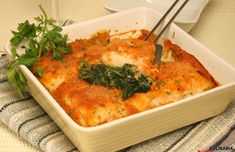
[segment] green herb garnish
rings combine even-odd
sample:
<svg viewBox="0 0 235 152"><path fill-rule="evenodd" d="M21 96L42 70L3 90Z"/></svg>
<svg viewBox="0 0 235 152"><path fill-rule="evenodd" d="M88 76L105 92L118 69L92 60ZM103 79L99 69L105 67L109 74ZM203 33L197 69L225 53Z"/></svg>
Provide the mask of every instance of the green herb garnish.
<svg viewBox="0 0 235 152"><path fill-rule="evenodd" d="M159 89L165 85L166 83L165 82L161 80L162 81L157 82L157 88Z"/></svg>
<svg viewBox="0 0 235 152"><path fill-rule="evenodd" d="M84 80L90 84L95 85L101 85L107 88L117 88L121 90L122 92L122 99L126 99L131 96L135 93L139 92L146 92L150 90L151 84L151 80L146 76L139 72L134 65L126 64L124 66L120 67L109 66L104 64L95 64L91 65L84 61L84 62L81 63L79 70L79 78L83 80Z"/></svg>
<svg viewBox="0 0 235 152"><path fill-rule="evenodd" d="M42 77L44 71L43 68L38 67L36 71L38 76L41 77Z"/></svg>
<svg viewBox="0 0 235 152"><path fill-rule="evenodd" d="M18 65L24 65L31 69L35 62L39 60L41 56L43 56L47 51L51 51L54 59L59 60L63 58L61 53L71 53L71 46L67 45L68 35L61 35L62 28L56 25L56 21L48 18L46 13L43 8L39 5L40 10L42 11L42 15L35 18L36 23L31 23L27 20L24 22L19 24L16 31L12 31L13 36L10 40L11 46L12 46L11 50L14 60L9 64L8 71L8 80L13 86L17 88L17 90L22 97L26 92L26 80L22 72L17 69ZM19 46L23 41L27 41L27 45L23 48L25 49L25 53L19 56L16 51ZM37 70L38 76L42 75L43 70Z"/></svg>

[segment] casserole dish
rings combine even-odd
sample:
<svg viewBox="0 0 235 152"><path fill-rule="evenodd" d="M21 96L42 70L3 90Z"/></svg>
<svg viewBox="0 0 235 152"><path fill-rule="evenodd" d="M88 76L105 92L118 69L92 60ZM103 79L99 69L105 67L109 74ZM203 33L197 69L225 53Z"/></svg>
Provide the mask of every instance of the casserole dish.
<svg viewBox="0 0 235 152"><path fill-rule="evenodd" d="M180 100L176 102L153 109L113 121L105 124L93 127L84 127L80 126L73 121L60 106L43 86L31 72L31 71L24 66L20 66L20 68L24 74L27 80L28 88L30 93L38 102L58 125L68 137L76 146L81 151L99 151L103 152L108 151L115 151L154 137L176 129L187 125L216 115L222 112L234 97L235 91L235 72L234 68L191 37L174 24L173 23L163 37L164 37L179 45L197 58L215 79L221 83L220 86L205 92ZM136 8L131 10L125 11L82 23L72 25L64 28L64 33L68 33L70 40L74 40L77 38L85 38L99 30L104 29L109 29L117 33L128 31L135 29L151 29L161 16L161 14L149 8ZM10 46L8 42L5 47L6 51L10 54Z"/></svg>

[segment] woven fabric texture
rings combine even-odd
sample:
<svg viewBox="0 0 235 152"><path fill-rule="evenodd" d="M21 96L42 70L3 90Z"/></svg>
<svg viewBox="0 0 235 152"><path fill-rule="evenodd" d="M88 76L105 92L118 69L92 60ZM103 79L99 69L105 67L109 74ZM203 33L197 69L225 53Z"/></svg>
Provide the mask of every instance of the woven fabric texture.
<svg viewBox="0 0 235 152"><path fill-rule="evenodd" d="M65 136L38 104L29 96L24 99L19 98L14 89L9 86L6 79L6 65L8 61L6 57L0 57L0 152L36 152L45 151L49 152L53 151L76 151L74 146ZM235 147L235 129L234 131L235 100L229 106L224 113L218 116L184 128L179 129L175 131L133 146L123 150L124 151L134 152L147 151L151 152L166 151L178 151L183 152L196 151L209 146L218 145L223 145ZM202 14L198 22L190 33L195 38L226 60L235 67L235 43L234 39L235 35L235 0L210 0L210 2ZM10 0L1 0L0 11L0 22L1 26L0 31L0 54L2 54L4 44L8 41L11 36L10 30L15 28L18 23L27 19L31 19L40 13L37 4L42 4L50 17L51 0ZM106 0L64 0L66 1L59 0L61 4L60 15L61 19L71 19L78 22L110 14L102 5ZM232 136L227 143L226 136Z"/></svg>

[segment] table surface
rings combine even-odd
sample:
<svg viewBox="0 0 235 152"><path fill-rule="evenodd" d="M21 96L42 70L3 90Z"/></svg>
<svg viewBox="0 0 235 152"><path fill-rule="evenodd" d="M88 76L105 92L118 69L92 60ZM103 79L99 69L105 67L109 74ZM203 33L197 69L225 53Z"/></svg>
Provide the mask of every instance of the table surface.
<svg viewBox="0 0 235 152"><path fill-rule="evenodd" d="M235 0L211 0L203 12L199 20L195 26L189 33L192 36L224 59L229 63L235 67ZM0 51L2 51L3 47L6 42L11 36L10 30L15 28L19 22L21 22L25 20L39 15L40 13L38 8L38 4L42 4L50 16L52 14L51 9L51 1L43 0L20 0L10 0L12 1L5 0L1 0L0 11L0 26L0 44L1 48ZM64 1L60 0L60 13L59 15L61 19L71 19L77 22L79 22L91 19L110 14L111 13L102 6L106 0L66 0ZM0 122L0 152L12 152L16 151L33 152L38 152L41 151L34 147L29 144L23 139L17 135L13 132L6 126ZM230 140L235 140L235 133L231 136Z"/></svg>

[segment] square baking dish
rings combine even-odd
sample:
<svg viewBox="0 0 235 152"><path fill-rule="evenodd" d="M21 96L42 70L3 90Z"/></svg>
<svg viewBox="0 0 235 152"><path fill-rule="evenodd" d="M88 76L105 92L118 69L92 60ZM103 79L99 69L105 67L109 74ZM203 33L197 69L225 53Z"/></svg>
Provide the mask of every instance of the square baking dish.
<svg viewBox="0 0 235 152"><path fill-rule="evenodd" d="M93 152L106 152L115 151L163 134L176 129L199 121L220 114L235 96L235 69L221 58L205 47L189 35L174 24L172 24L162 37L166 38L179 45L188 52L196 57L204 66L209 72L221 85L215 88L193 96L160 107L136 114L97 126L93 127L84 127L80 126L73 121L31 72L29 69L24 66L19 67L24 74L27 80L28 88L29 92L57 124L80 151ZM100 18L64 27L63 32L68 33L70 41L72 41L78 38L87 38L92 34L100 30L110 30L113 32L123 32L135 29L146 29L150 30L156 23L162 15L155 10L148 8L141 7L113 14ZM7 43L5 47L6 51L10 56L10 43Z"/></svg>

